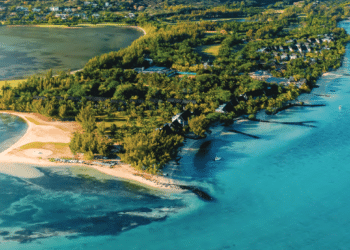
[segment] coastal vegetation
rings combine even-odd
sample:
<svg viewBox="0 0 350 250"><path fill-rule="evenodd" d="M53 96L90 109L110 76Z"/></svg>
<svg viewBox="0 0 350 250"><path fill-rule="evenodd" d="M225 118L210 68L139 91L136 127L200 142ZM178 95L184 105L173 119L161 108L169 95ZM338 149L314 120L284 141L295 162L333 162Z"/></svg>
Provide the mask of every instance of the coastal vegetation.
<svg viewBox="0 0 350 250"><path fill-rule="evenodd" d="M42 149L46 149L44 148L48 146L52 146L57 150L63 150L67 148L68 146L68 144L66 143L51 143L35 142L31 142L33 143L26 144L20 147L21 150L31 149L33 148Z"/></svg>
<svg viewBox="0 0 350 250"><path fill-rule="evenodd" d="M2 95L4 95L4 91L10 88L11 87L15 87L20 83L23 81L25 81L25 79L23 80L8 80L0 81L0 90L2 91Z"/></svg>
<svg viewBox="0 0 350 250"><path fill-rule="evenodd" d="M124 1L109 0L89 1L67 1L63 0L53 1L49 0L33 1L14 0L10 1L1 0L0 3L0 21L5 24L35 24L64 25L70 26L85 23L89 23L96 24L106 22L133 24L139 23L143 20L145 15L152 16L153 21L160 21L165 23L174 22L181 20L192 20L226 18L225 19L247 17L252 16L261 12L268 5L272 8L279 9L294 2L293 0L286 0L282 2L271 0L256 1L252 0L245 0L237 2L212 0L206 1L196 1L195 4L191 1L187 0L175 1L171 0L163 1L152 0Z"/></svg>
<svg viewBox="0 0 350 250"><path fill-rule="evenodd" d="M156 173L171 159L175 157L178 148L187 134L192 133L200 138L204 136L210 124L219 122L226 124L231 124L236 116L247 115L253 119L258 111L262 109L272 112L279 109L289 101L293 100L301 93L310 91L321 74L340 66L345 43L350 39L343 29L338 27L336 22L349 16L349 7L341 3L304 1L293 5L288 5L284 3L274 4L267 9L252 5L248 9L244 6L246 2L193 11L184 6L176 8L167 6L164 10L171 10L172 14L153 15L141 14L132 21L147 30L147 34L135 41L130 47L92 58L82 70L73 74L62 72L55 77L50 70L46 76L33 76L15 86L8 85L1 90L0 109L34 112L56 119L67 120L75 120L81 123L83 130L75 133L69 146L73 153L84 153L87 159L92 159L96 153L105 156L110 155L115 145L123 145L124 150L117 152L122 160L141 170ZM241 16L250 18L249 22L197 21L201 18L219 14L220 17ZM211 53L212 59L203 60L202 52ZM157 66L157 72L146 73L151 66ZM179 20L192 20L171 24L166 23ZM200 50L206 46L211 50Z"/></svg>

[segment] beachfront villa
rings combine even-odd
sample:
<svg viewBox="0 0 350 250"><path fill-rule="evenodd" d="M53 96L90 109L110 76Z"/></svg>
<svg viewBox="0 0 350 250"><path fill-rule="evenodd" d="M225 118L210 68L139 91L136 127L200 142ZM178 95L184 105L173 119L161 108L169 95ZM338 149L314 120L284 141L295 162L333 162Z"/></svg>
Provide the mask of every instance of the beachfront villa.
<svg viewBox="0 0 350 250"><path fill-rule="evenodd" d="M172 122L175 122L176 121L184 127L184 126L188 125L188 120L190 116L191 118L192 113L188 110L185 111L176 115L172 117Z"/></svg>
<svg viewBox="0 0 350 250"><path fill-rule="evenodd" d="M167 123L165 124L164 125L164 126L160 128L157 128L154 130L159 131L157 130L162 131L164 131L166 135L167 134L168 135L173 133L173 130L171 129L172 125L173 124Z"/></svg>
<svg viewBox="0 0 350 250"><path fill-rule="evenodd" d="M225 103L219 106L215 111L215 112L220 113L225 113L229 112L233 110L233 106L232 102L228 102L226 103Z"/></svg>

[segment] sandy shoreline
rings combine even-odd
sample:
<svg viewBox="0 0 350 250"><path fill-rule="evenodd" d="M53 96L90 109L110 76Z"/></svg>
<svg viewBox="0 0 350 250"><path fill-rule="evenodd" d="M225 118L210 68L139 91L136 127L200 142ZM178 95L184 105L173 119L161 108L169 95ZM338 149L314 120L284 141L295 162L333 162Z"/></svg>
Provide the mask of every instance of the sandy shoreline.
<svg viewBox="0 0 350 250"><path fill-rule="evenodd" d="M111 23L102 23L94 25L88 23L86 24L81 24L69 26L63 25L39 25L41 24L34 25L36 24L30 25L32 24L24 25L7 25L5 26L14 27L30 27L49 28L55 28L72 29L76 29L90 27L112 26L119 27L127 28L131 28L139 30L145 35L148 33L141 27L139 26L133 26L125 24Z"/></svg>
<svg viewBox="0 0 350 250"><path fill-rule="evenodd" d="M0 163L9 163L0 165L0 173L7 174L23 178L34 178L41 177L42 173L35 168L28 165L45 167L70 166L81 166L93 168L103 173L122 179L134 182L151 188L160 189L173 192L180 192L183 190L177 186L179 184L172 179L161 176L152 175L139 172L127 164L120 164L112 168L103 167L95 165L78 164L58 163L49 161L51 154L50 150L40 149L32 149L20 150L21 146L34 142L51 143L69 143L75 126L74 122L52 122L42 120L33 113L25 113L5 111L0 111L0 113L4 113L14 115L20 117L26 121L28 126L27 130L23 137L11 146L11 147L0 153ZM20 163L18 166L12 163ZM33 123L33 119L37 124Z"/></svg>

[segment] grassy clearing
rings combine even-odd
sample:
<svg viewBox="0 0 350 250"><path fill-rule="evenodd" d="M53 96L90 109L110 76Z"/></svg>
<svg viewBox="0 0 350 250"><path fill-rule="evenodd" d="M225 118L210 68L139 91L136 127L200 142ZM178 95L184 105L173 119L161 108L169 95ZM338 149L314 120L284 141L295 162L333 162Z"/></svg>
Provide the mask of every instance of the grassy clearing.
<svg viewBox="0 0 350 250"><path fill-rule="evenodd" d="M23 145L19 148L22 150L33 149L49 149L56 152L57 153L64 153L68 148L69 150L69 144L67 143L63 143L45 142L34 142Z"/></svg>
<svg viewBox="0 0 350 250"><path fill-rule="evenodd" d="M15 87L19 85L18 84L24 81L26 81L26 79L21 79L17 80L10 80L0 81L0 88L6 84L6 83L10 85L11 87Z"/></svg>
<svg viewBox="0 0 350 250"><path fill-rule="evenodd" d="M67 28L70 26L64 25L57 25L43 24L37 24L39 25L35 25L35 27L39 27L52 28Z"/></svg>
<svg viewBox="0 0 350 250"><path fill-rule="evenodd" d="M99 26L129 26L127 24L119 23L99 23L95 25Z"/></svg>
<svg viewBox="0 0 350 250"><path fill-rule="evenodd" d="M197 53L201 56L203 60L214 60L217 55L219 54L219 50L221 46L220 44L214 44L212 45L207 45L198 47L195 49Z"/></svg>
<svg viewBox="0 0 350 250"><path fill-rule="evenodd" d="M106 26L129 26L129 25L121 23L100 23L96 24L86 23L82 23L80 24L79 24L75 26L70 26L73 27L91 27Z"/></svg>
<svg viewBox="0 0 350 250"><path fill-rule="evenodd" d="M18 151L22 151L30 149L35 149L48 150L52 152L52 154L44 158L72 158L73 156L71 150L70 152L69 144L67 143L44 142L33 142L22 146L18 149Z"/></svg>
<svg viewBox="0 0 350 250"><path fill-rule="evenodd" d="M106 115L100 116L96 116L97 120L98 120L105 123L105 127L108 131L113 124L115 124L119 130L124 124L128 127L132 126L134 120L135 123L136 121L136 126L142 126L138 123L136 118L131 118L130 122L129 123L127 122L128 116L122 111L123 112L118 111L120 112L115 112L113 113L113 117L110 118ZM148 110L146 111L145 112L145 116L144 120L145 122L149 122L151 118L158 120L156 121L161 121L161 117L159 113L153 114L150 113L152 112Z"/></svg>
<svg viewBox="0 0 350 250"><path fill-rule="evenodd" d="M36 125L45 125L36 120L30 117L26 117L26 119L32 123L34 123Z"/></svg>
<svg viewBox="0 0 350 250"><path fill-rule="evenodd" d="M206 46L203 46L203 50L202 48L203 53L209 54L215 56L217 56L219 54L219 50L221 46L222 45L210 45Z"/></svg>
<svg viewBox="0 0 350 250"><path fill-rule="evenodd" d="M113 124L114 124L118 127L122 127L123 125L127 125L127 116L123 114L121 113L123 112L115 112L114 114L113 112L113 117L109 118L108 117L107 115L101 116L97 116L96 118L105 122L106 128L112 127L110 126Z"/></svg>

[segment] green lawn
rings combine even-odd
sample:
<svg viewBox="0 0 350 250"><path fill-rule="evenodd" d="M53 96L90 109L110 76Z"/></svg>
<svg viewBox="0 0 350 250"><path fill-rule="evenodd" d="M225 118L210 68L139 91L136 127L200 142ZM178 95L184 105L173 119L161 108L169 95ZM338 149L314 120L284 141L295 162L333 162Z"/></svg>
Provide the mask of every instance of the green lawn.
<svg viewBox="0 0 350 250"><path fill-rule="evenodd" d="M45 124L41 123L38 121L30 117L26 117L26 119L32 123L34 123L36 125L43 125Z"/></svg>
<svg viewBox="0 0 350 250"><path fill-rule="evenodd" d="M64 143L46 142L34 142L23 145L19 148L22 150L30 149L34 148L37 149L41 149L45 147L47 145L49 145L53 147L57 150L60 151L66 149L69 145L69 143Z"/></svg>
<svg viewBox="0 0 350 250"><path fill-rule="evenodd" d="M107 130L108 131L112 125L113 124L115 124L119 130L123 125L126 125L128 127L132 126L132 122L128 124L127 121L127 116L123 111L113 112L113 116L114 117L110 118L106 115L102 115L96 116L96 117L99 122L98 123L104 122L105 123L105 127ZM154 118L158 121L160 122L162 120L160 115L159 113L151 115L150 112L149 110L145 111L145 121L149 121L149 119ZM138 127L141 125L137 123L137 118L136 120L135 118L132 120L136 122L135 126L136 125Z"/></svg>
<svg viewBox="0 0 350 250"><path fill-rule="evenodd" d="M201 56L203 60L214 60L217 55L219 54L219 50L221 46L220 44L214 44L212 45L207 45L198 47L195 49L197 53Z"/></svg>
<svg viewBox="0 0 350 250"><path fill-rule="evenodd" d="M52 28L67 28L70 27L66 25L62 25L60 24L61 25L52 24L35 24L37 25L33 25L37 27Z"/></svg>
<svg viewBox="0 0 350 250"><path fill-rule="evenodd" d="M27 79L21 79L19 80L12 80L0 81L0 90L1 88L1 87L5 85L5 83L7 83L11 85L13 87L15 87L20 83L26 80Z"/></svg>
<svg viewBox="0 0 350 250"><path fill-rule="evenodd" d="M96 24L88 23L81 23L75 26L71 26L74 27L89 27L104 26L128 26L127 24L121 23L100 23Z"/></svg>
<svg viewBox="0 0 350 250"><path fill-rule="evenodd" d="M118 127L122 127L123 125L127 125L127 120L126 115L122 114L122 112L116 112L114 113L113 114L113 118L108 118L107 115L103 116L97 116L96 118L99 120L103 120L105 122L106 128L108 128L113 124L114 124Z"/></svg>
<svg viewBox="0 0 350 250"><path fill-rule="evenodd" d="M222 45L209 45L207 46L203 46L202 52L203 51L205 53L215 56L217 56L219 54L219 50L221 46Z"/></svg>

